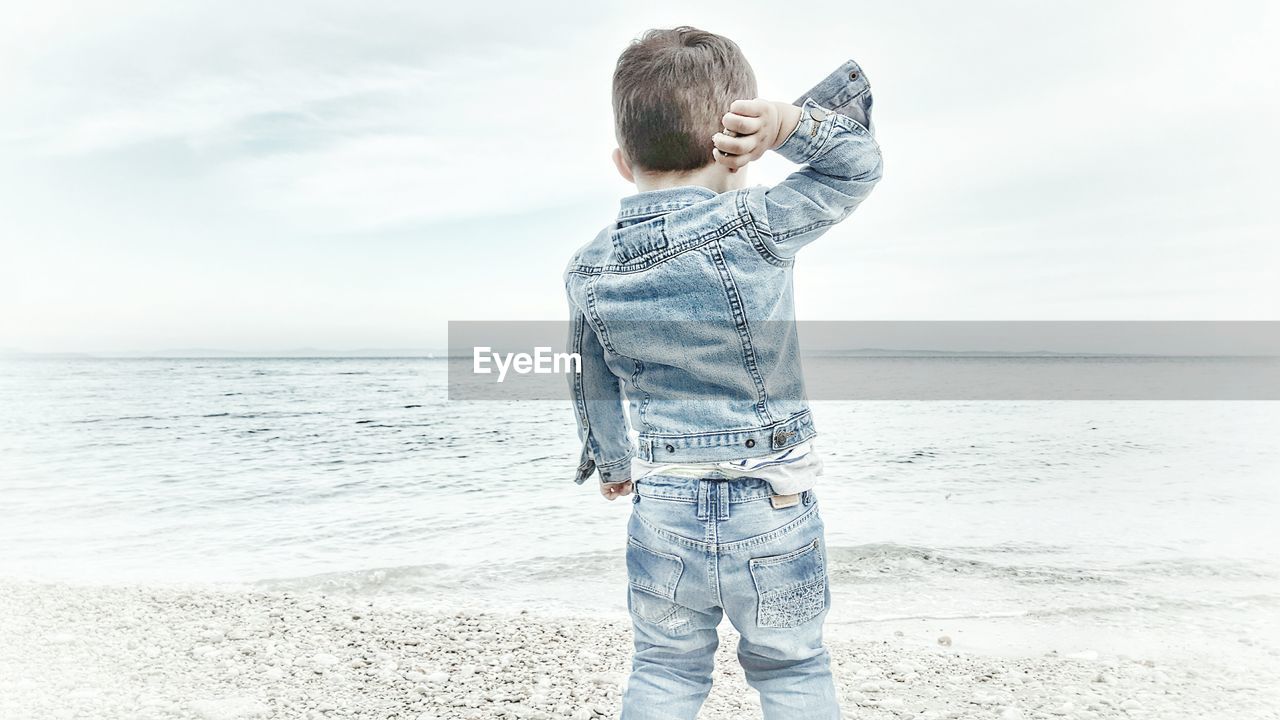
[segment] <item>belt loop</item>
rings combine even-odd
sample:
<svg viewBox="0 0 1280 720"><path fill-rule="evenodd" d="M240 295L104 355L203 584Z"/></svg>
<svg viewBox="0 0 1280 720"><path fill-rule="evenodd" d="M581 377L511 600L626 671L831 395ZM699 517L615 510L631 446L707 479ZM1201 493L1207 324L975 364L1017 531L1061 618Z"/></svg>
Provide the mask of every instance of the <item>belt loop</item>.
<svg viewBox="0 0 1280 720"><path fill-rule="evenodd" d="M723 521L729 519L729 509L730 493L729 480L723 480L718 483L719 505L718 519Z"/></svg>
<svg viewBox="0 0 1280 720"><path fill-rule="evenodd" d="M698 480L698 496L697 519L703 521L707 520L709 515L708 508L708 494L710 490L708 481L704 480Z"/></svg>

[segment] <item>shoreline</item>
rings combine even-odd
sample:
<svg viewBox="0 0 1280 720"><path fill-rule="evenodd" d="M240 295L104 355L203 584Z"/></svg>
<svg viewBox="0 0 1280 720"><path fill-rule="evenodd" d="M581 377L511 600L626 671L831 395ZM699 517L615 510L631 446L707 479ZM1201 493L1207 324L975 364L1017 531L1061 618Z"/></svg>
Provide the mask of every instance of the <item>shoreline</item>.
<svg viewBox="0 0 1280 720"><path fill-rule="evenodd" d="M91 586L4 581L0 587L0 718L107 718L232 720L242 718L402 718L432 720L499 718L584 719L616 716L630 658L630 627L625 618L555 616L470 609L450 613L422 610L383 600L305 592L183 587ZM858 718L1207 718L1275 718L1280 695L1275 678L1250 675L1249 668L1161 663L1142 658L1083 656L1000 657L937 646L838 638L829 643L844 713ZM713 690L700 718L717 720L759 717L758 705L733 657L737 634L723 624Z"/></svg>

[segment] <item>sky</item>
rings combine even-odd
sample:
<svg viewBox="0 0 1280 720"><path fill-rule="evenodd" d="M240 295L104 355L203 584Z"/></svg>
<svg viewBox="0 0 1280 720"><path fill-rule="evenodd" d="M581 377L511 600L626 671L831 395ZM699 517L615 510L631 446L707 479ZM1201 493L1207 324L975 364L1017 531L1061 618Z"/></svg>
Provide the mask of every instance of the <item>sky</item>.
<svg viewBox="0 0 1280 720"><path fill-rule="evenodd" d="M608 85L618 52L647 27L693 24L734 38L754 65L763 97L790 101L850 56L863 66L874 90L876 131L885 156L884 180L858 213L800 254L795 271L798 315L810 320L1280 320L1278 173L1280 12L1269 2L1029 3L1016 1L930 2L682 3L204 2L57 2L21 5L7 1L0 44L0 347L35 352L144 352L175 347L242 351L443 347L447 320L556 320L566 315L560 275L570 254L612 220L619 198L631 191L608 160L614 141ZM791 167L771 156L750 169L752 183L776 183Z"/></svg>

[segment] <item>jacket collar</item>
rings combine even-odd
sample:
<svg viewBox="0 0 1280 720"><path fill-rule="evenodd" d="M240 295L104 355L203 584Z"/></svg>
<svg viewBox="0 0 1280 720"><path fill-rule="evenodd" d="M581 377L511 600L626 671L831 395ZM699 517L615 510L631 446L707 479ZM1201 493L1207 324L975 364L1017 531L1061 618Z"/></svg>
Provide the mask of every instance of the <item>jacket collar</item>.
<svg viewBox="0 0 1280 720"><path fill-rule="evenodd" d="M634 222L687 207L701 201L716 197L717 193L710 189L702 186L687 185L638 193L625 197L621 200L618 218L620 224L624 221Z"/></svg>

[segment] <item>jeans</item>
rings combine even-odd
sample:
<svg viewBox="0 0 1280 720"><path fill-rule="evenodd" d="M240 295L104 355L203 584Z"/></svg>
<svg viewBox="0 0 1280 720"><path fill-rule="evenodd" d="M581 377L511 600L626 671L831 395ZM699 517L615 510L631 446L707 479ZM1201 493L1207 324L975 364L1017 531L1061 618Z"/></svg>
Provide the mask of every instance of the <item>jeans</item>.
<svg viewBox="0 0 1280 720"><path fill-rule="evenodd" d="M814 493L806 490L793 506L774 508L768 483L756 478L720 480L649 476L636 482L626 556L629 577L628 604L634 627L635 655L623 701L622 720L694 720L711 687L714 656L719 640L717 627L725 613L742 637L736 652L748 683L759 692L765 720L824 720L840 718L828 653L822 642L822 624L830 606L823 527Z"/></svg>

